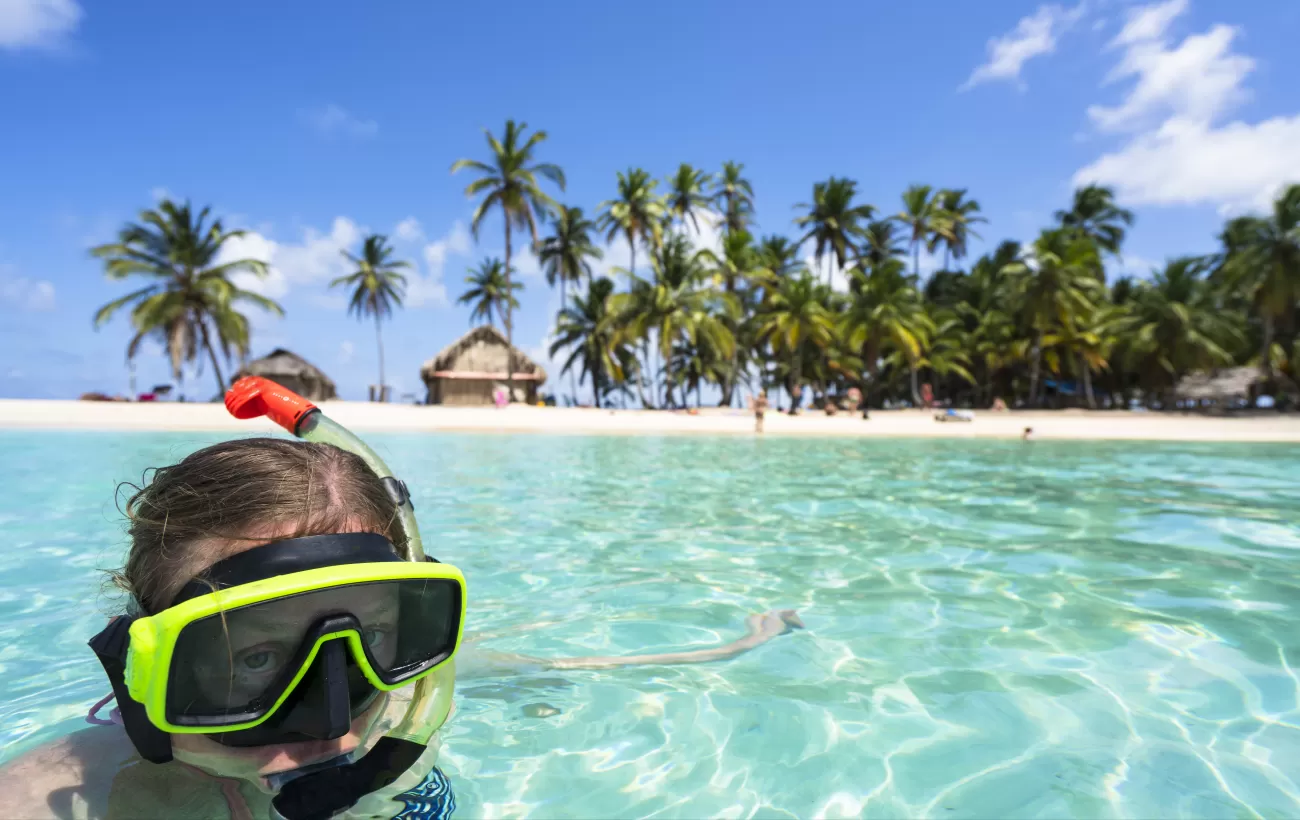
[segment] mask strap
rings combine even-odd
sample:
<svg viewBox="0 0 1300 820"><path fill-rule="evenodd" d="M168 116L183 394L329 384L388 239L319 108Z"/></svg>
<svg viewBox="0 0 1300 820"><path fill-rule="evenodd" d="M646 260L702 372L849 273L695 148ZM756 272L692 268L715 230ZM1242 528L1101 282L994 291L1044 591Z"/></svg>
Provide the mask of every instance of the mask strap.
<svg viewBox="0 0 1300 820"><path fill-rule="evenodd" d="M115 618L97 635L88 642L90 647L99 660L110 682L129 738L143 759L155 763L164 763L172 760L170 736L156 727L149 721L145 707L131 698L125 682L125 657L129 640L129 628L135 618L120 616Z"/></svg>

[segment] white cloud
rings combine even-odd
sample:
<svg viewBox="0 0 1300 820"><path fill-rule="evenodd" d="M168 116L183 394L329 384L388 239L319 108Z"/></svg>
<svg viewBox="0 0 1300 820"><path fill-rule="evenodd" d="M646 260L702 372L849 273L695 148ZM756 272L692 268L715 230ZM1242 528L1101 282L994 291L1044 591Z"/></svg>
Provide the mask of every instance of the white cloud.
<svg viewBox="0 0 1300 820"><path fill-rule="evenodd" d="M1283 184L1300 180L1300 114L1253 123L1234 122L1217 128L1185 119L1170 119L1153 132L1139 135L1115 152L1103 155L1074 175L1074 183L1079 186L1093 182L1115 186L1118 196L1131 204L1175 205L1216 204L1225 212L1246 208L1265 209Z"/></svg>
<svg viewBox="0 0 1300 820"><path fill-rule="evenodd" d="M463 257L471 251L471 237L463 222L456 221L449 232L441 238L425 245L422 250L425 267L425 275L408 275L405 304L411 307L433 306L440 307L448 304L447 288L443 279L447 262L450 256ZM410 219L405 221L397 228L400 235L402 225L415 220ZM419 235L424 236L421 229Z"/></svg>
<svg viewBox="0 0 1300 820"><path fill-rule="evenodd" d="M311 227L304 229L302 241L298 243L279 243L256 231L250 231L225 243L217 262L224 264L237 259L252 258L266 263L270 269L268 277L260 278L242 271L231 278L241 287L276 300L284 297L294 285L326 285L330 279L349 273L350 263L343 257L342 251L350 249L360 241L363 231L348 217L338 217L332 222L330 233L324 234Z"/></svg>
<svg viewBox="0 0 1300 820"><path fill-rule="evenodd" d="M15 50L26 48L47 48L55 46L78 25L83 12L76 0L0 0L0 48Z"/></svg>
<svg viewBox="0 0 1300 820"><path fill-rule="evenodd" d="M1108 82L1136 76L1136 84L1120 104L1114 107L1090 106L1087 113L1102 130L1119 130L1149 125L1154 118L1173 115L1207 123L1246 96L1241 83L1256 63L1253 59L1231 53L1231 43L1238 31L1230 26L1216 25L1207 33L1188 37L1177 48L1167 48L1163 41L1144 40L1130 43L1120 63L1110 74Z"/></svg>
<svg viewBox="0 0 1300 820"><path fill-rule="evenodd" d="M440 279L436 279L431 276L408 275L404 304L409 307L416 308L425 306L440 307L448 305L448 298L446 284Z"/></svg>
<svg viewBox="0 0 1300 820"><path fill-rule="evenodd" d="M472 241L469 232L463 222L456 221L447 235L440 239L425 245L422 252L430 276L441 278L448 256L452 255L465 256L471 251Z"/></svg>
<svg viewBox="0 0 1300 820"><path fill-rule="evenodd" d="M1024 86L1020 73L1025 63L1032 58L1053 52L1060 34L1072 27L1084 13L1084 3L1068 9L1052 4L1042 5L1031 15L1021 18L1012 31L1000 37L991 38L987 43L988 61L976 68L959 90L964 91L984 82L999 80L1013 81L1022 91Z"/></svg>
<svg viewBox="0 0 1300 820"><path fill-rule="evenodd" d="M1130 9L1124 26L1112 42L1111 46L1123 46L1142 41L1161 40L1171 22L1187 9L1187 0L1170 0L1166 2Z"/></svg>
<svg viewBox="0 0 1300 820"><path fill-rule="evenodd" d="M423 229L418 219L412 216L405 219L398 223L394 230L394 235L399 241L413 242L422 241L425 237Z"/></svg>
<svg viewBox="0 0 1300 820"><path fill-rule="evenodd" d="M353 342L349 340L345 340L340 343L338 358L339 363L343 365L349 364L353 359L355 351L355 347Z"/></svg>
<svg viewBox="0 0 1300 820"><path fill-rule="evenodd" d="M217 262L224 263L243 258L256 259L269 265L269 276L260 278L248 273L238 273L232 278L241 287L279 301L295 288L306 289L304 297L309 304L322 309L341 310L347 306L347 297L340 290L328 290L328 282L352 272L351 263L342 255L345 250L354 252L368 230L347 217L339 216L334 219L327 234L309 226L303 230L301 240L293 243L279 242L257 231L246 232L244 236L227 241ZM442 306L447 304L447 293L443 278L444 268L449 256L465 256L471 249L470 237L464 223L457 221L445 237L425 245L421 251L426 269L422 275L417 262L406 274L407 282L405 305L409 307ZM423 236L423 231L413 218L399 224L394 234L404 233L408 238L416 235Z"/></svg>
<svg viewBox="0 0 1300 820"><path fill-rule="evenodd" d="M37 280L16 275L11 265L0 266L0 303L4 303L24 312L46 312L54 309L56 292L53 284L45 280Z"/></svg>
<svg viewBox="0 0 1300 820"><path fill-rule="evenodd" d="M1136 130L1123 146L1098 158L1074 174L1074 184L1100 183L1115 186L1118 196L1133 205L1215 204L1221 211L1265 207L1280 185L1300 179L1300 114L1278 116L1256 123L1236 122L1217 124L1225 113L1248 94L1243 82L1256 63L1252 58L1231 52L1237 29L1217 23L1204 33L1189 36L1175 47L1164 37L1171 23L1186 7L1184 0L1172 0L1132 10L1124 28L1112 43L1125 50L1110 78L1136 77L1133 87L1116 107L1090 106L1089 115L1101 130Z"/></svg>
<svg viewBox="0 0 1300 820"><path fill-rule="evenodd" d="M374 137L378 131L377 121L357 117L341 106L331 103L319 108L305 109L299 112L300 119L319 133L328 137L335 137L339 136L360 139Z"/></svg>

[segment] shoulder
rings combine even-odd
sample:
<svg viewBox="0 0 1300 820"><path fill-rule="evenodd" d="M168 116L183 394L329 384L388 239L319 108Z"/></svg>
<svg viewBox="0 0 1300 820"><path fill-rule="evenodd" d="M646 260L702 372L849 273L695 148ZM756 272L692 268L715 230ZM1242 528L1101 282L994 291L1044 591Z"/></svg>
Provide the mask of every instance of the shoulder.
<svg viewBox="0 0 1300 820"><path fill-rule="evenodd" d="M114 776L137 755L120 726L85 729L39 747L0 767L0 805L21 811L24 818L79 818L98 814L106 804Z"/></svg>

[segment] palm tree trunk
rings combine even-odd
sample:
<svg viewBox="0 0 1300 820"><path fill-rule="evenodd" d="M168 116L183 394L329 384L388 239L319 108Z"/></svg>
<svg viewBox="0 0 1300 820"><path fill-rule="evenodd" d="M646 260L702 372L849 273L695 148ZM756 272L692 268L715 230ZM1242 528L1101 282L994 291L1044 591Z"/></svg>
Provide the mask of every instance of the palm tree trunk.
<svg viewBox="0 0 1300 820"><path fill-rule="evenodd" d="M671 362L671 352L665 353L660 352L663 357L663 368L664 406L668 408L672 408L676 406L673 394L673 388Z"/></svg>
<svg viewBox="0 0 1300 820"><path fill-rule="evenodd" d="M1262 315L1263 323L1263 338L1261 350L1261 367L1264 373L1266 380L1271 382L1273 377L1273 371L1271 365L1271 350L1274 334L1274 321L1272 315L1268 314Z"/></svg>
<svg viewBox="0 0 1300 820"><path fill-rule="evenodd" d="M596 409L601 409L601 400L600 396L601 392L600 388L601 384L600 374L594 370L591 374L592 378L592 382L594 399L594 405ZM574 403L577 404L576 389L576 385L575 390Z"/></svg>
<svg viewBox="0 0 1300 820"><path fill-rule="evenodd" d="M1036 408L1038 399L1038 386L1040 374L1041 352L1043 335L1041 331L1037 331L1031 358L1029 405Z"/></svg>
<svg viewBox="0 0 1300 820"><path fill-rule="evenodd" d="M913 239L913 251L914 261L913 272L919 283L919 251L920 245L919 240Z"/></svg>
<svg viewBox="0 0 1300 820"><path fill-rule="evenodd" d="M511 229L509 213L503 213L505 225L505 318L507 345L507 377L508 403L512 403L514 399L514 360L512 311L511 262Z"/></svg>
<svg viewBox="0 0 1300 820"><path fill-rule="evenodd" d="M206 322L201 319L198 323L201 331L204 346L207 348L217 381L220 395L225 393L225 384L216 355L215 350L210 340Z"/></svg>
<svg viewBox="0 0 1300 820"><path fill-rule="evenodd" d="M910 380L910 385L913 401L916 407L921 407L922 401L919 391L918 380L918 372L914 363L909 360Z"/></svg>
<svg viewBox="0 0 1300 820"><path fill-rule="evenodd" d="M789 411L789 415L793 416L797 414L798 407L801 402L802 396L800 381L800 367L801 363L798 351L795 351L791 367L791 379L788 392L791 398L791 406ZM800 393L796 396L796 390Z"/></svg>
<svg viewBox="0 0 1300 820"><path fill-rule="evenodd" d="M570 371L571 379L571 389L575 406L578 400L577 395L577 388L576 373L572 370ZM561 275L560 283L562 304L561 305L561 311L566 305L566 279ZM593 390L595 390L595 378L593 373ZM599 403L597 398L597 407L599 407Z"/></svg>
<svg viewBox="0 0 1300 820"><path fill-rule="evenodd" d="M1089 408L1095 410L1097 407L1091 380L1090 368L1084 354L1080 351L1079 358L1079 362L1081 370L1083 391Z"/></svg>
<svg viewBox="0 0 1300 820"><path fill-rule="evenodd" d="M385 383L384 352L382 340L380 315L376 312L375 316L376 322L376 332L379 368L378 400L382 403L384 401Z"/></svg>

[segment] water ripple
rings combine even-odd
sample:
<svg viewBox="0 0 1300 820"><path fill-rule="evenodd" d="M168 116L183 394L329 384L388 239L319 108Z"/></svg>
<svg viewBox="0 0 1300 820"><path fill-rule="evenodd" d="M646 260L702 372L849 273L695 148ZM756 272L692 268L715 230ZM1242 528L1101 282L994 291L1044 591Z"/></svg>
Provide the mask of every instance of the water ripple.
<svg viewBox="0 0 1300 820"><path fill-rule="evenodd" d="M747 613L797 606L809 628L728 662L708 665L534 674L461 681L456 718L445 728L442 758L467 817L822 817L1288 817L1300 814L1300 454L1295 447L967 441L842 441L518 436L392 435L373 439L411 486L429 551L463 568L471 582L471 623L493 650L543 656L633 653L712 645L740 634ZM0 665L3 759L70 730L106 688L84 643L115 605L96 571L122 560L122 527L112 499L113 482L178 458L215 436L0 432L0 516L10 540L0 564Z"/></svg>

